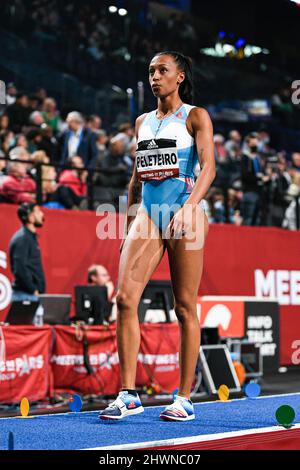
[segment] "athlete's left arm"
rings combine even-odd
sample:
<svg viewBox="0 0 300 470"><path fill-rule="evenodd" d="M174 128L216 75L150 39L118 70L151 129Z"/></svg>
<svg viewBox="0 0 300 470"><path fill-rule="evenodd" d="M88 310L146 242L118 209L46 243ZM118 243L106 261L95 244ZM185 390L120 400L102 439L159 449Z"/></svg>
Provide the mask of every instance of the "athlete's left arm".
<svg viewBox="0 0 300 470"><path fill-rule="evenodd" d="M214 179L216 174L216 169L214 153L213 130L212 122L208 113L204 108L193 108L190 112L187 121L187 128L190 134L194 137L197 149L201 172L197 180L190 196L186 202L186 204L197 204L204 198Z"/></svg>

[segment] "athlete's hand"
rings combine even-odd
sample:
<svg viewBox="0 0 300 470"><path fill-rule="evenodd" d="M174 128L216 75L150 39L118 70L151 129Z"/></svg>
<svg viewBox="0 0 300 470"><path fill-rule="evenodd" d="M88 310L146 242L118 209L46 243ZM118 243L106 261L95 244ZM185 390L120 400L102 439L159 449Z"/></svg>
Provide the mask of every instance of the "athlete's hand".
<svg viewBox="0 0 300 470"><path fill-rule="evenodd" d="M169 225L170 234L171 238L179 239L183 237L192 230L192 217L193 209L192 205L186 205L176 212Z"/></svg>

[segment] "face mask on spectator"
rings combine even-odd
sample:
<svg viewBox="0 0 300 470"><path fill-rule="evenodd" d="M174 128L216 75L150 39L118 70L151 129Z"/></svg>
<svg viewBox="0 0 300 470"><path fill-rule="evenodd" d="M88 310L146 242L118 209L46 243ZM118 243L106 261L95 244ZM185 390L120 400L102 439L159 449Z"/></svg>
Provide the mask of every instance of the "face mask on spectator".
<svg viewBox="0 0 300 470"><path fill-rule="evenodd" d="M257 151L257 147L258 149L257 145L253 145L249 146L249 148L251 152L252 153L256 153Z"/></svg>

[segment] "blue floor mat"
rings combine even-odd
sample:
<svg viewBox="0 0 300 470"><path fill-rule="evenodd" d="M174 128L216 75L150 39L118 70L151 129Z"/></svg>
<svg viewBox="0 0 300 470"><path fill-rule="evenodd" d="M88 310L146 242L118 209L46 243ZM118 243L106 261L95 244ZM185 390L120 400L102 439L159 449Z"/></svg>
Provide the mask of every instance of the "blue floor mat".
<svg viewBox="0 0 300 470"><path fill-rule="evenodd" d="M214 402L195 404L196 420L187 422L164 422L159 419L159 414L163 407L146 407L144 413L116 422L98 420L98 412L69 413L61 415L48 415L34 417L30 419L6 418L0 419L0 450L8 449L9 433L13 433L14 449L24 450L37 449L44 450L48 449L65 450L112 446L133 443L161 440L245 430L249 429L276 426L275 412L280 405L287 404L294 408L296 415L294 423L300 423L300 393L286 396L266 397L255 399L235 400L227 402Z"/></svg>

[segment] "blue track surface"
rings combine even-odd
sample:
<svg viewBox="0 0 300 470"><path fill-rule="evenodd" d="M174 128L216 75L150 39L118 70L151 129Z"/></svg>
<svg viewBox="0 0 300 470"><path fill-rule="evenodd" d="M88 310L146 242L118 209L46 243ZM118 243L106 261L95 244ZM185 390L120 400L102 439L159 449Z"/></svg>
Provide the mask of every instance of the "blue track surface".
<svg viewBox="0 0 300 470"><path fill-rule="evenodd" d="M221 433L273 426L277 425L275 415L278 407L284 404L292 406L296 413L295 424L300 422L300 395L293 395L241 400L235 400L231 402L215 402L195 404L196 419L185 423L165 422L158 419L162 407L154 407L146 408L144 413L124 419L123 421L115 422L102 421L97 418L98 412L70 413L62 415L54 415L40 416L30 419L4 418L0 419L0 450L8 449L9 432L13 432L14 440L14 449L50 449L65 450L112 446L120 444L143 442L201 435Z"/></svg>

